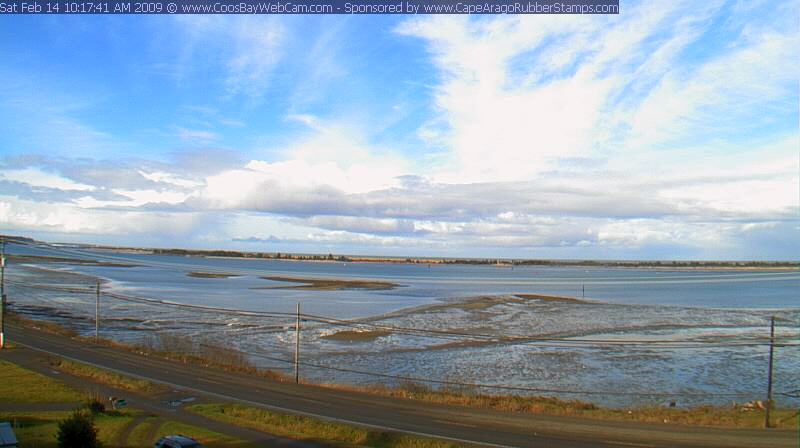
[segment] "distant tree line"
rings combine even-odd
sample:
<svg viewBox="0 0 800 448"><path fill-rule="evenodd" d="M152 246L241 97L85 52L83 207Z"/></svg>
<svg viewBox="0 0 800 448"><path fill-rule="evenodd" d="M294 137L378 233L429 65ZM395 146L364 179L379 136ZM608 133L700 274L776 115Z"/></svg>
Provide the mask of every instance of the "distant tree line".
<svg viewBox="0 0 800 448"><path fill-rule="evenodd" d="M676 260L654 261L640 260L624 261L602 260L568 260L522 259L475 258L412 258L368 256L361 257L329 254L295 254L276 252L246 252L222 250L157 249L152 249L153 254L166 255L228 257L266 259L297 260L304 261L372 262L440 264L487 265L512 266L572 266L595 267L634 267L673 268L677 267L690 268L757 267L798 267L798 262L776 261L680 261Z"/></svg>

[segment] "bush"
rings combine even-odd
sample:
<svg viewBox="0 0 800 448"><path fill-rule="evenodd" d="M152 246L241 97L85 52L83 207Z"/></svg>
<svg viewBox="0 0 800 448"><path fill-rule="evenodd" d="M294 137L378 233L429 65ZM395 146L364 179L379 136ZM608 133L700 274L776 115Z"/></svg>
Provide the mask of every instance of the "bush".
<svg viewBox="0 0 800 448"><path fill-rule="evenodd" d="M84 411L76 410L73 414L60 422L59 421L57 439L59 448L99 448L103 445L97 440L97 430L94 426L91 415Z"/></svg>
<svg viewBox="0 0 800 448"><path fill-rule="evenodd" d="M97 397L93 397L87 401L85 406L88 411L93 415L104 413L106 409L105 404Z"/></svg>

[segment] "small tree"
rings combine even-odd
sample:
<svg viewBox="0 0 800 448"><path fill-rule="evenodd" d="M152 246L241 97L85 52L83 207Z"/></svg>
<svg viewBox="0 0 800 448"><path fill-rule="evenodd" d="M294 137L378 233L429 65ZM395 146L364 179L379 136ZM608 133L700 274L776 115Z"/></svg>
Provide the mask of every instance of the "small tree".
<svg viewBox="0 0 800 448"><path fill-rule="evenodd" d="M105 405L103 401L97 396L93 396L86 402L85 407L92 415L100 414L105 412Z"/></svg>
<svg viewBox="0 0 800 448"><path fill-rule="evenodd" d="M97 440L97 430L94 426L91 415L84 410L76 410L73 414L60 422L58 428L57 439L59 448L99 448L103 445Z"/></svg>

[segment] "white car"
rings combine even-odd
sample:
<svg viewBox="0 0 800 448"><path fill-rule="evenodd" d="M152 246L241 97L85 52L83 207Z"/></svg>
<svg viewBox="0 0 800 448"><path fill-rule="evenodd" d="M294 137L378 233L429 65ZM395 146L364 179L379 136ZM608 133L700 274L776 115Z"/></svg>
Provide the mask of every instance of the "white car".
<svg viewBox="0 0 800 448"><path fill-rule="evenodd" d="M182 435L170 435L161 438L155 443L154 448L203 448L203 445L189 437Z"/></svg>

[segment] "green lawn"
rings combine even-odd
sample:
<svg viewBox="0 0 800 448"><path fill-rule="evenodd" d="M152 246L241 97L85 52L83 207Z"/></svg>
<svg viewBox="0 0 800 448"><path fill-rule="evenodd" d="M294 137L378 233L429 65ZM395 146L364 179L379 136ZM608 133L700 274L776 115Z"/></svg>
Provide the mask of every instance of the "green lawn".
<svg viewBox="0 0 800 448"><path fill-rule="evenodd" d="M122 411L110 411L96 415L94 421L95 426L98 430L98 437L105 448L140 447L152 446L159 437L170 434L184 434L190 436L211 447L236 448L250 447L245 442L201 428L161 419L155 416L149 416L142 411L134 408L130 408ZM0 359L0 403L9 404L68 403L83 404L88 396L78 392L59 382L6 361ZM0 420L12 423L21 448L55 448L59 421L70 416L70 411L15 412L0 412ZM93 378L99 377L117 383L130 381L128 379L112 373L92 368L83 371ZM131 387L147 389L150 384L132 382ZM79 364L71 363L73 367L82 368Z"/></svg>
<svg viewBox="0 0 800 448"><path fill-rule="evenodd" d="M85 400L86 396L71 389L59 382L6 361L0 359L0 402L7 403L77 403Z"/></svg>

